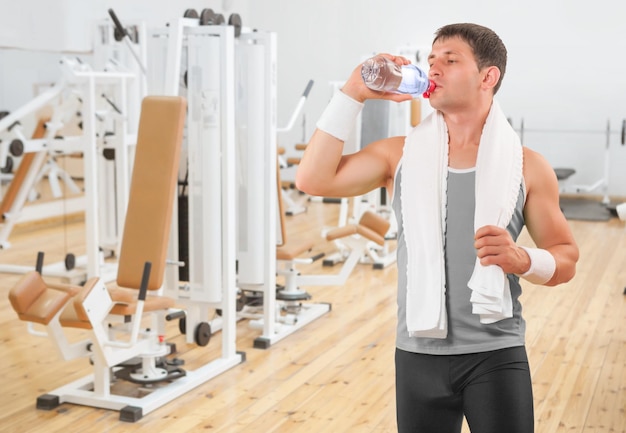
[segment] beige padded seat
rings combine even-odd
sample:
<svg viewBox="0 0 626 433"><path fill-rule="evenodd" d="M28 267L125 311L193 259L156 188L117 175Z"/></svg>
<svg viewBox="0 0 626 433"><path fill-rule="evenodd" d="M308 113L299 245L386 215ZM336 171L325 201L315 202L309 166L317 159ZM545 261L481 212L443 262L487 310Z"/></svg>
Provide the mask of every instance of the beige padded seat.
<svg viewBox="0 0 626 433"><path fill-rule="evenodd" d="M52 319L66 304L74 293L70 291L50 289L39 273L34 270L23 275L19 282L9 291L9 301L21 320L47 325Z"/></svg>
<svg viewBox="0 0 626 433"><path fill-rule="evenodd" d="M384 245L385 241L384 237L388 230L389 230L390 224L386 219L370 211L366 211L362 215L358 223L339 227L328 232L325 238L330 241L352 235L357 234L362 236L382 246Z"/></svg>

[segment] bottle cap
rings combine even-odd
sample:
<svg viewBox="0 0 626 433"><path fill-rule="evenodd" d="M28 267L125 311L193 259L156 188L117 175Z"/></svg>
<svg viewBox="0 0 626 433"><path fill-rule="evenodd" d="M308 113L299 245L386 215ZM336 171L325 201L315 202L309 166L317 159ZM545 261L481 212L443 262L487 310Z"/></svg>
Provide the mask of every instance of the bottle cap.
<svg viewBox="0 0 626 433"><path fill-rule="evenodd" d="M429 85L427 90L423 93L423 97L426 98L426 99L430 97L431 92L435 90L436 86L434 82L429 80Z"/></svg>

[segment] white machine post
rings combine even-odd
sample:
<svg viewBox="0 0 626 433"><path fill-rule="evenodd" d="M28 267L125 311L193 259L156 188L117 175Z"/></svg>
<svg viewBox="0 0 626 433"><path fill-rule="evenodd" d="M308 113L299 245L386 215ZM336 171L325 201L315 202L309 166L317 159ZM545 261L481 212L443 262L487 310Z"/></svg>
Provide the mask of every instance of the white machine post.
<svg viewBox="0 0 626 433"><path fill-rule="evenodd" d="M277 45L275 32L242 33L239 39L237 77L242 84L238 95L237 140L238 162L237 189L239 218L238 241L238 286L244 291L261 292L263 297L263 336L275 335L276 295L276 254L277 236L276 223L277 219L276 174L276 97L277 93L276 74L276 53Z"/></svg>
<svg viewBox="0 0 626 433"><path fill-rule="evenodd" d="M274 32L255 31L242 33L237 46L238 62L237 77L240 84L237 102L237 166L238 228L238 287L243 291L245 301L247 296L262 296L262 308L244 306L238 317L250 319L249 326L261 329L263 333L254 340L254 347L264 349L301 328L330 310L329 304L312 304L304 303L286 314L283 307L288 303L295 304L300 302L278 301L276 282L277 267L276 252L280 232L278 228L280 221L277 178L277 75L277 38Z"/></svg>
<svg viewBox="0 0 626 433"><path fill-rule="evenodd" d="M171 21L166 29L154 29L149 33L147 46L148 56L148 88L150 94L176 96L181 94L181 66L187 66L186 47L188 30L199 26L198 19L178 18ZM179 246L178 231L179 222L178 217L178 203L174 202L174 208L168 253L169 258L176 257L175 263L179 264L178 257ZM165 282L164 286L171 296L177 297L179 289L179 267L175 265L166 268ZM187 147L185 146L181 153L181 164L186 164L188 160ZM198 95L189 95L188 102L189 106L193 103L192 99Z"/></svg>
<svg viewBox="0 0 626 433"><path fill-rule="evenodd" d="M167 92L179 92L181 66L187 70L188 102L186 160L188 166L189 228L189 282L178 282L178 266L168 266L164 294L175 297L185 309L185 330L188 344L198 340L198 333L203 331L210 321L209 313L213 310L221 309L221 318L212 322L209 328L210 333L218 327L222 330L222 357L202 367L201 380L206 380L243 361L243 354L236 352L236 254L235 131L235 110L234 31L233 26L200 26L188 19L180 19L164 35L153 34L153 52L160 50L169 61L164 83L155 82L151 88L163 88ZM170 257L177 257L178 242L175 222L169 244ZM173 221L177 220L175 211Z"/></svg>

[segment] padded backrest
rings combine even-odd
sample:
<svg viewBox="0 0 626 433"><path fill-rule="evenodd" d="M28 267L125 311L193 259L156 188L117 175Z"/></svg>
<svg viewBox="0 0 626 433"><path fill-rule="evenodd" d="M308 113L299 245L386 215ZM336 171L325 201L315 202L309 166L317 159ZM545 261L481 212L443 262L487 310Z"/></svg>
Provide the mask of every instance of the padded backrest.
<svg viewBox="0 0 626 433"><path fill-rule="evenodd" d="M122 287L139 289L145 262L149 261L153 264L147 290L158 290L163 282L173 208L177 187L179 163L186 111L186 99L175 96L147 96L142 102L133 170L131 180L128 205L121 244L117 278L117 284Z"/></svg>

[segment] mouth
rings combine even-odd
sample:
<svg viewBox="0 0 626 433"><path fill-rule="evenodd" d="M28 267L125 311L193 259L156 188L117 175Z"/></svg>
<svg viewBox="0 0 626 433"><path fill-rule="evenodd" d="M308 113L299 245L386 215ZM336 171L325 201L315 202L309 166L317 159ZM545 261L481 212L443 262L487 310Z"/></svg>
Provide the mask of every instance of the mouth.
<svg viewBox="0 0 626 433"><path fill-rule="evenodd" d="M428 98L429 98L432 93L433 92L434 92L437 86L435 82L434 81L430 81L428 89L423 93L423 97L427 99Z"/></svg>

